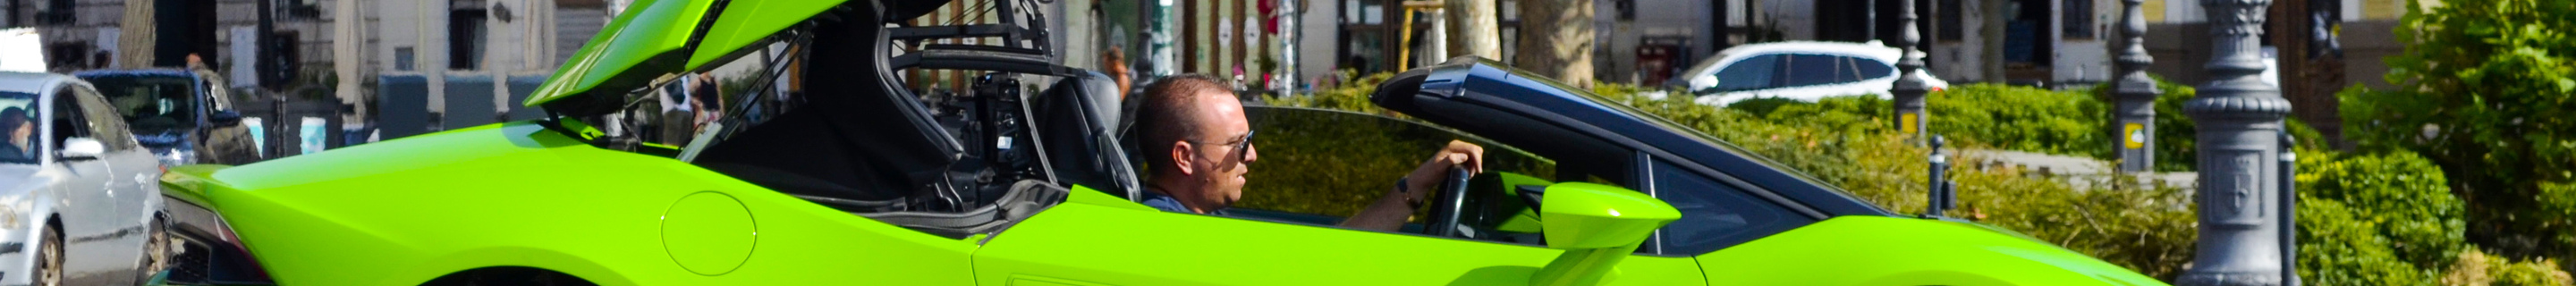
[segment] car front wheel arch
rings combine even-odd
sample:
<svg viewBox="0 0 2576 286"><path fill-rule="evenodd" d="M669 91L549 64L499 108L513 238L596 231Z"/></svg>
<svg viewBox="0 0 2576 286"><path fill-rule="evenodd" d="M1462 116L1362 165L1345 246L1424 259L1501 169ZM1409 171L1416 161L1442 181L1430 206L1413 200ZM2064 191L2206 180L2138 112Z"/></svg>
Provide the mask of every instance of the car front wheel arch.
<svg viewBox="0 0 2576 286"><path fill-rule="evenodd" d="M541 268L516 266L499 266L478 268L448 274L420 284L426 286L591 286L597 284L570 274Z"/></svg>

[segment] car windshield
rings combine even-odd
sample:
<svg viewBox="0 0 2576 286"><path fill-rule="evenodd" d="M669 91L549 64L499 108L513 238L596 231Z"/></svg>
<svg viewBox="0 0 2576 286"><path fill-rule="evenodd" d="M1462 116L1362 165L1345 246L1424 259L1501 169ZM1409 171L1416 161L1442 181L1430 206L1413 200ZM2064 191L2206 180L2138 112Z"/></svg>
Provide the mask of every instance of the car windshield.
<svg viewBox="0 0 2576 286"><path fill-rule="evenodd" d="M27 133L16 133L21 126L33 127L30 123L35 111L36 94L21 92L0 92L0 163L13 164L34 164L39 163L32 150L36 148L36 141L30 140L34 135L34 128L27 128Z"/></svg>
<svg viewBox="0 0 2576 286"><path fill-rule="evenodd" d="M1826 184L1803 171L1778 162L1750 151L1726 141L1681 124L1673 122L1663 117L1642 111L1615 100L1551 81L1541 81L1583 97L1612 111L1643 119L1648 123L1732 153L1741 154L1753 161L1823 188L1846 194L1850 193L1834 184ZM1523 76L1537 76L1521 71L1513 71Z"/></svg>
<svg viewBox="0 0 2576 286"><path fill-rule="evenodd" d="M112 76L108 77L95 77L87 79L112 103L115 108L129 123L136 133L152 134L193 127L195 104L191 98L194 94L191 89L193 85L190 78L174 76Z"/></svg>

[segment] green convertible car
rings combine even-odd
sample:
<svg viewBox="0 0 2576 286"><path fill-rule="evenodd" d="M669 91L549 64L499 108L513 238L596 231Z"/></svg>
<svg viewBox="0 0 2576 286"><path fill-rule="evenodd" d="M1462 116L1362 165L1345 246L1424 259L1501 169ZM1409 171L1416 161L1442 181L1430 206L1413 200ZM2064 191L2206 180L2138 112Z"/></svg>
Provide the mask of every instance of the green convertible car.
<svg viewBox="0 0 2576 286"><path fill-rule="evenodd" d="M1412 224L1397 233L1330 228L1343 214L1264 199L1329 197L1331 180L1381 187L1398 174L1358 174L1254 186L1239 209L1215 216L1157 211L1136 202L1141 188L1122 136L1128 123L1115 87L1097 73L1055 65L1041 14L1020 12L1025 1L998 1L1002 24L915 26L898 24L946 4L943 0L762 1L758 0L638 0L526 101L548 117L435 133L240 166L194 165L171 168L162 179L174 232L185 247L167 278L175 284L379 285L2100 285L2163 285L2152 278L2012 232L1973 223L1894 214L1682 126L1486 61L1466 57L1404 73L1378 87L1369 103L1419 121L1334 121L1289 114L1385 118L1372 114L1254 106L1262 130L1351 126L1407 126L1403 134L1451 134L1497 149L1491 173L1455 172ZM1330 132L1264 132L1277 162L1290 162L1286 137L1313 141ZM958 38L1004 39L981 45L943 44ZM1342 171L1270 169L1255 176Z"/></svg>

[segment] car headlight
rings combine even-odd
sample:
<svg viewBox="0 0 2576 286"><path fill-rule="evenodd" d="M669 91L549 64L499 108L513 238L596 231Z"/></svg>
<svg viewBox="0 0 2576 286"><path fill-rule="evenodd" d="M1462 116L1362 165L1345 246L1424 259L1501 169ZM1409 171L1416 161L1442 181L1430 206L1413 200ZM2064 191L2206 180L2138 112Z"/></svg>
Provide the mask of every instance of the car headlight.
<svg viewBox="0 0 2576 286"><path fill-rule="evenodd" d="M30 205L25 199L23 194L19 195L10 195L0 196L0 230L15 230L20 228L22 223L23 217Z"/></svg>

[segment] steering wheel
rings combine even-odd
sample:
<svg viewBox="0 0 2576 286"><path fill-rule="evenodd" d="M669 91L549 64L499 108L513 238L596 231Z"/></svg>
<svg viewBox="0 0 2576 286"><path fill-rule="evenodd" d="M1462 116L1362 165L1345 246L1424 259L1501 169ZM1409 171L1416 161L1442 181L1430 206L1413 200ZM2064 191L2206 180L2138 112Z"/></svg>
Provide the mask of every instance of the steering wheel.
<svg viewBox="0 0 2576 286"><path fill-rule="evenodd" d="M1435 195L1426 203L1430 205L1428 221L1424 226L1425 234L1443 237L1458 237L1462 235L1459 230L1464 202L1463 198L1469 189L1469 181L1474 175L1465 169L1452 167L1446 178L1442 179Z"/></svg>

